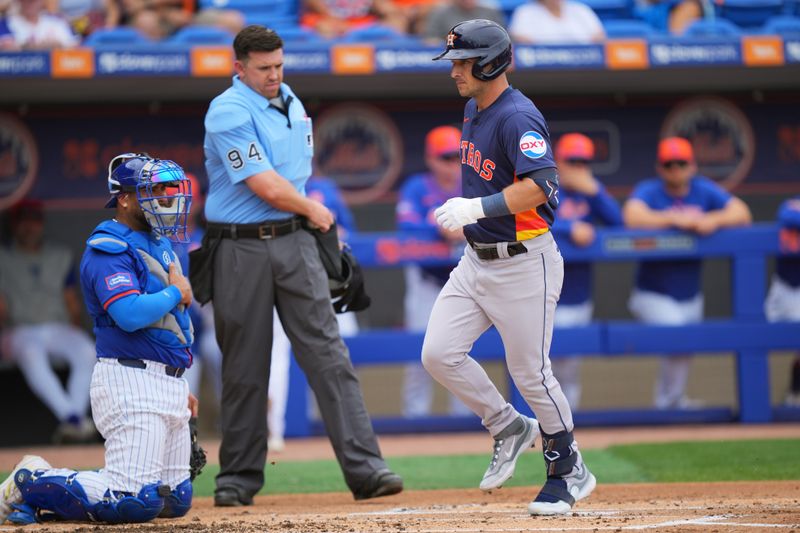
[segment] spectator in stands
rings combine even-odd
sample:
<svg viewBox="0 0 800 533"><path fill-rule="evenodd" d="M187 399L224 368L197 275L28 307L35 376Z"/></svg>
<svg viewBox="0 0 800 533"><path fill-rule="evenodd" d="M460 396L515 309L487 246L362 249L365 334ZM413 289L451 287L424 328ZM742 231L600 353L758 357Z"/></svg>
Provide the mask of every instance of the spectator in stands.
<svg viewBox="0 0 800 533"><path fill-rule="evenodd" d="M800 255L789 255L776 258L775 270L765 305L765 312L767 319L771 322L785 321L792 322L800 322ZM780 243L782 252L800 254L800 195L783 202L779 209L778 220L781 225ZM800 407L800 355L794 361L791 373L790 386L785 401L786 406Z"/></svg>
<svg viewBox="0 0 800 533"><path fill-rule="evenodd" d="M704 2L700 0L636 0L636 14L651 25L654 29L664 32L668 32L674 35L682 35L688 26L693 22L705 16Z"/></svg>
<svg viewBox="0 0 800 533"><path fill-rule="evenodd" d="M29 387L57 418L60 423L54 436L55 442L84 442L95 439L95 429L88 415L89 387L96 354L93 341L80 326L81 310L73 255L67 248L44 242L44 214L41 202L24 200L12 208L10 218L13 241L10 248L0 250L0 322L4 335L3 344L20 369ZM51 365L51 360L68 363L71 372L65 389Z"/></svg>
<svg viewBox="0 0 800 533"><path fill-rule="evenodd" d="M8 18L8 26L12 33L17 47L27 50L38 50L73 47L79 43L79 39L72 31L67 22L63 19L47 12L43 0L16 0L16 12L12 4L11 13Z"/></svg>
<svg viewBox="0 0 800 533"><path fill-rule="evenodd" d="M621 209L615 200L609 195L600 181L594 177L590 164L595 156L595 146L591 139L581 133L567 133L560 138L554 151L558 168L560 201L552 229L558 240L569 239L577 247L591 246L595 239L595 225L623 226ZM592 319L593 308L592 295L592 263L567 261L565 265L563 288L555 312L554 327L571 327L588 325ZM556 358L551 361L553 371L572 409L577 410L581 395L580 370L580 359L574 356L566 358Z"/></svg>
<svg viewBox="0 0 800 533"><path fill-rule="evenodd" d="M14 50L19 48L16 44L13 34L8 26L7 18L10 5L11 5L11 0L0 0L0 51Z"/></svg>
<svg viewBox="0 0 800 533"><path fill-rule="evenodd" d="M407 33L408 23L402 12L391 0L304 0L301 21L301 26L315 31L323 37L328 38L337 38L354 29L360 28L375 24L382 24L390 27L401 33Z"/></svg>
<svg viewBox="0 0 800 533"><path fill-rule="evenodd" d="M243 14L237 10L210 8L200 10L196 12L197 6L193 0L121 0L123 8L123 24L134 27L147 37L153 40L161 40L172 35L182 28L191 24L202 26L213 26L227 30L233 35L244 27L245 21Z"/></svg>
<svg viewBox="0 0 800 533"><path fill-rule="evenodd" d="M454 247L463 248L465 240L462 230L450 231L443 228L436 223L433 211L448 200L461 194L461 153L460 149L461 131L453 126L444 125L433 129L426 135L425 150L425 160L428 171L410 176L403 185L397 205L397 217L398 229L407 237L434 238ZM440 266L424 266L410 265L405 268L406 293L404 301L405 327L411 332L424 332L434 304L454 265ZM407 417L417 417L430 415L433 399L433 382L430 375L420 363L406 365L403 392L403 414ZM450 413L464 416L473 414L459 399L450 395Z"/></svg>
<svg viewBox="0 0 800 533"><path fill-rule="evenodd" d="M268 412L267 416L268 438L268 449L272 452L282 452L285 448L285 421L288 396L291 344L283 328L276 309L273 319L273 338L268 389ZM333 213L340 241L347 242L347 238L356 231L354 219L335 182L331 179L313 175L306 183L306 196L321 203ZM355 312L335 314L341 337L357 335L359 329Z"/></svg>
<svg viewBox="0 0 800 533"><path fill-rule="evenodd" d="M726 227L743 226L751 224L751 214L746 204L706 177L698 175L692 145L685 138L671 137L659 142L656 169L659 177L645 180L638 184L624 206L623 215L626 226L632 228L655 229L678 229L706 236ZM639 264L634 289L629 302L629 309L636 318L645 323L664 325L681 325L700 322L703 316L703 298L701 290L701 260L678 260L674 261L646 261ZM699 404L685 396L691 359L687 356L673 356L663 358L654 394L654 405L660 409L697 407Z"/></svg>
<svg viewBox="0 0 800 533"><path fill-rule="evenodd" d="M425 22L432 9L436 8L439 4L439 0L392 0L393 4L400 10L407 24L407 33L415 35L423 35Z"/></svg>
<svg viewBox="0 0 800 533"><path fill-rule="evenodd" d="M606 37L604 28L599 18L590 7L577 1L567 0L533 0L516 8L513 12L509 26L509 32L513 40L520 43L545 44L584 44L603 41Z"/></svg>
<svg viewBox="0 0 800 533"><path fill-rule="evenodd" d="M441 44L453 26L466 20L477 19L488 19L505 27L505 16L499 9L479 4L477 0L450 0L433 8L425 20L423 37L433 44Z"/></svg>
<svg viewBox="0 0 800 533"><path fill-rule="evenodd" d="M95 30L100 28L109 29L118 27L121 16L121 10L117 0L46 0L49 13L65 18L76 35L86 37Z"/></svg>

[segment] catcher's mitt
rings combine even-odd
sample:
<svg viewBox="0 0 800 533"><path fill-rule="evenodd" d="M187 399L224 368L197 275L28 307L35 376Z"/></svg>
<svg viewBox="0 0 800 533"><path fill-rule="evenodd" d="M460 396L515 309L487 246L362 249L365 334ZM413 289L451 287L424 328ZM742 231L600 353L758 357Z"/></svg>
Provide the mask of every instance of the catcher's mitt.
<svg viewBox="0 0 800 533"><path fill-rule="evenodd" d="M190 464L190 479L193 481L201 472L207 461L205 450L199 444L197 436L197 417L192 417L189 422L191 447Z"/></svg>

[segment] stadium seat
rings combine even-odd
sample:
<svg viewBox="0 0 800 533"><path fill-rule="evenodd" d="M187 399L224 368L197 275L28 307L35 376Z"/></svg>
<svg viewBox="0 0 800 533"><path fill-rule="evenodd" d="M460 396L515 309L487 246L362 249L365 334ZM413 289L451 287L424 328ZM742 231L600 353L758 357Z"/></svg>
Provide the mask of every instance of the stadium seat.
<svg viewBox="0 0 800 533"><path fill-rule="evenodd" d="M414 39L415 43L417 39L401 33L391 27L379 24L372 24L359 28L353 29L338 39L338 42L345 43L352 43L365 42L370 43L381 42L404 43Z"/></svg>
<svg viewBox="0 0 800 533"><path fill-rule="evenodd" d="M592 8L593 10L603 22L609 20L624 19L628 19L633 16L634 2L631 0L578 0Z"/></svg>
<svg viewBox="0 0 800 533"><path fill-rule="evenodd" d="M84 40L83 45L91 47L96 47L124 45L147 44L153 42L137 30L131 27L121 27L106 29L98 29L94 31Z"/></svg>
<svg viewBox="0 0 800 533"><path fill-rule="evenodd" d="M294 26L292 27L286 27L276 30L279 34L283 41L295 43L317 43L325 41L319 34L309 29L298 26Z"/></svg>
<svg viewBox="0 0 800 533"><path fill-rule="evenodd" d="M760 27L771 17L779 16L784 12L784 0L722 0L715 3L715 10L717 15L734 23L741 27Z"/></svg>
<svg viewBox="0 0 800 533"><path fill-rule="evenodd" d="M694 22L687 27L682 37L691 38L708 38L731 37L740 37L742 33L740 28L732 22L724 19L702 19Z"/></svg>
<svg viewBox="0 0 800 533"><path fill-rule="evenodd" d="M209 26L188 26L181 29L172 36L169 41L173 43L180 44L196 45L203 44L222 44L231 45L235 36L226 30L220 28Z"/></svg>
<svg viewBox="0 0 800 533"><path fill-rule="evenodd" d="M796 38L800 37L800 17L785 16L776 17L770 18L762 28L761 33L771 35L780 35L786 37L792 37Z"/></svg>
<svg viewBox="0 0 800 533"><path fill-rule="evenodd" d="M641 20L621 19L603 21L603 25L608 38L650 38L658 35L659 33L647 23Z"/></svg>

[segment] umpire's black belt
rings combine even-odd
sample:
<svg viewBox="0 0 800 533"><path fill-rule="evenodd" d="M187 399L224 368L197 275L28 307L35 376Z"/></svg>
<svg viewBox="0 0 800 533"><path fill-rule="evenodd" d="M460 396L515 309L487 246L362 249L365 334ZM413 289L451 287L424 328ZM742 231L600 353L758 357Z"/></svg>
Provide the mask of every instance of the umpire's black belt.
<svg viewBox="0 0 800 533"><path fill-rule="evenodd" d="M214 238L247 239L270 239L289 234L301 229L301 218L296 216L291 218L278 221L249 224L208 223L207 230L209 237Z"/></svg>
<svg viewBox="0 0 800 533"><path fill-rule="evenodd" d="M505 243L477 243L469 239L468 242L469 244L475 252L479 259L486 260L494 260L502 257L498 248L498 247L507 245L507 256L512 257L519 254L527 253L528 250L523 243L518 241Z"/></svg>
<svg viewBox="0 0 800 533"><path fill-rule="evenodd" d="M142 369L146 369L148 364L144 361L139 359L134 359L118 358L117 361L122 365L128 367ZM185 368L181 368L165 365L165 373L169 376L178 378L182 377L185 371Z"/></svg>

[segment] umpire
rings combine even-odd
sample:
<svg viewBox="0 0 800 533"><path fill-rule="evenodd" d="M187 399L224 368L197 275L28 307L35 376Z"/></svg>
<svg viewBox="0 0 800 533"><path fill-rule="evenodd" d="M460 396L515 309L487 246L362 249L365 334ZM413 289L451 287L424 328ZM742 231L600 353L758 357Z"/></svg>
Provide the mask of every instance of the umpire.
<svg viewBox="0 0 800 533"><path fill-rule="evenodd" d="M212 101L205 119L204 147L210 186L205 212L209 224L202 251L213 270L209 294L213 299L217 339L223 352L220 467L215 494L215 506L251 505L255 494L263 487L267 444L266 413L274 305L290 340L298 362L316 396L324 423L347 484L357 500L400 493L403 479L389 470L382 457L357 379L339 332L330 300L328 280L313 236L302 227L306 222L327 232L334 223L333 214L322 204L305 196L305 184L310 175L313 150L312 125L300 100L283 81L283 42L275 31L252 24L238 33L233 44L235 55L233 85Z"/></svg>

